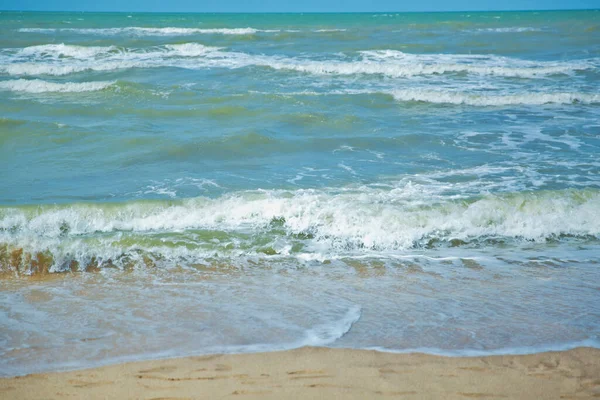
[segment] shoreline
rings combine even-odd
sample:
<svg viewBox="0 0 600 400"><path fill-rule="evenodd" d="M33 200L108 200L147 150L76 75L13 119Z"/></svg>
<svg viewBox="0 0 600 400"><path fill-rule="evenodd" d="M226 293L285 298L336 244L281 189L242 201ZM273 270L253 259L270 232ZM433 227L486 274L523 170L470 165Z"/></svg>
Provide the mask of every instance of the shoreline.
<svg viewBox="0 0 600 400"><path fill-rule="evenodd" d="M211 398L241 397L248 399L340 398L349 399L380 398L447 399L492 398L530 399L565 399L600 398L600 348L579 347L571 350L523 355L502 355L467 357L449 357L415 353L391 353L368 350L336 349L316 347L305 347L298 349L275 352L197 356L125 363L65 372L52 372L0 379L0 397L19 399L50 398Z"/></svg>

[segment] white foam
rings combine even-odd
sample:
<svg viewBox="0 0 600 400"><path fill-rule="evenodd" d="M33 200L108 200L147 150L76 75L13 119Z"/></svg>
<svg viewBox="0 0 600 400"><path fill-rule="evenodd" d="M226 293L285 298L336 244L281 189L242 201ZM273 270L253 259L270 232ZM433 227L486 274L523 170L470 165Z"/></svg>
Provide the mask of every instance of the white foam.
<svg viewBox="0 0 600 400"><path fill-rule="evenodd" d="M160 182L154 182L146 187L142 190L130 193L128 194L137 197L141 197L150 194L168 195L171 198L176 198L179 190L183 187L193 187L202 191L206 191L211 188L221 188L221 186L213 180L208 179L186 178L179 178L175 180L167 180Z"/></svg>
<svg viewBox="0 0 600 400"><path fill-rule="evenodd" d="M102 81L94 82L66 82L62 83L50 82L37 79L32 80L18 79L19 80L0 81L0 90L16 92L38 93L55 92L63 93L86 92L103 90L115 84L115 82Z"/></svg>
<svg viewBox="0 0 600 400"><path fill-rule="evenodd" d="M202 56L212 53L221 49L222 48L216 47L211 47L196 43L183 43L185 44L166 45L165 48L170 51L169 57L170 56L195 57Z"/></svg>
<svg viewBox="0 0 600 400"><path fill-rule="evenodd" d="M422 347L418 348L400 349L396 349L377 346L362 348L366 350L371 350L388 353L403 354L419 353L435 355L447 357L478 357L508 355L522 355L535 354L547 352L559 352L571 350L576 348L585 347L600 348L600 341L596 339L587 339L578 341L554 344L546 344L524 347L512 347L484 350L474 349L447 350L440 348Z"/></svg>
<svg viewBox="0 0 600 400"><path fill-rule="evenodd" d="M361 309L359 306L355 306L350 308L343 318L333 323L319 325L314 327L307 331L305 339L302 344L304 346L325 346L331 344L339 339L349 332L352 327L361 317Z"/></svg>
<svg viewBox="0 0 600 400"><path fill-rule="evenodd" d="M342 163L339 163L338 166L339 167L353 175L356 175L356 173L353 168Z"/></svg>

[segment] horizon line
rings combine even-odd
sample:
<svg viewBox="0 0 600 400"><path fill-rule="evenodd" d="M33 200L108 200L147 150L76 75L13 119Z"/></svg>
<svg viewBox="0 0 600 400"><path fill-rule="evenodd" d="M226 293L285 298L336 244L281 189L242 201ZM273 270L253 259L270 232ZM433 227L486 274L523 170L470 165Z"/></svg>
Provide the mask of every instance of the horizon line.
<svg viewBox="0 0 600 400"><path fill-rule="evenodd" d="M7 12L17 12L24 13L33 12L64 13L70 12L77 13L134 13L149 14L160 13L183 14L361 14L384 13L394 13L398 14L407 13L461 13L468 12L477 13L500 12L549 12L572 11L592 11L596 12L600 11L600 8L575 8L553 9L501 9L479 10L458 10L414 11L392 11L388 10L374 11L115 11L109 10L103 11L91 10L36 10L0 9L0 13Z"/></svg>

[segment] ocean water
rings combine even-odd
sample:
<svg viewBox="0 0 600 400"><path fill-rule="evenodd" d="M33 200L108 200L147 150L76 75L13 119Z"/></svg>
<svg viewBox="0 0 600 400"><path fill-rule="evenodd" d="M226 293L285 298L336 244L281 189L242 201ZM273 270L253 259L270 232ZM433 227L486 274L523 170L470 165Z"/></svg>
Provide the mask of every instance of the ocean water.
<svg viewBox="0 0 600 400"><path fill-rule="evenodd" d="M402 14L248 14L0 13L0 372L2 376L85 367L130 360L222 352L270 351L309 345L457 355L523 353L600 344L600 11Z"/></svg>

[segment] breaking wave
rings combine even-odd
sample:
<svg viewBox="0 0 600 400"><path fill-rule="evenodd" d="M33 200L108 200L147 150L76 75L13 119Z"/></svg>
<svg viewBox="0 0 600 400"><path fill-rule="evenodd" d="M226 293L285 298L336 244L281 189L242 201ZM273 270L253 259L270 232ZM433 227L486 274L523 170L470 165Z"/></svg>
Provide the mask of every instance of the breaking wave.
<svg viewBox="0 0 600 400"><path fill-rule="evenodd" d="M62 44L51 44L31 46L20 49L17 53L18 56L30 56L43 58L48 56L56 58L61 57L69 57L81 59L87 59L87 58L105 54L109 54L118 50L117 46L90 46L68 45Z"/></svg>
<svg viewBox="0 0 600 400"><path fill-rule="evenodd" d="M62 44L33 46L22 49L14 55L14 62L0 64L0 72L4 72L10 75L48 75L59 76L86 71L111 71L123 69L169 67L181 66L182 59L206 56L212 53L218 53L220 48L207 46L196 43L184 43L153 47L146 49L134 49L120 48L113 46L108 47L92 46L88 47L67 45Z"/></svg>
<svg viewBox="0 0 600 400"><path fill-rule="evenodd" d="M583 70L594 69L596 64L593 60L569 62L532 61L489 55L411 54L391 50L359 52L355 55L332 55L326 60L320 60L273 55L251 54L226 50L197 43L186 43L145 48L90 47L56 44L26 47L10 54L11 49L4 49L7 61L0 64L0 71L12 75L63 75L85 71L107 71L136 68L178 67L187 69L226 68L232 69L253 66L321 75L380 75L395 78L402 78L425 75L439 75L449 73L460 73L506 77L534 78L560 74L572 74Z"/></svg>
<svg viewBox="0 0 600 400"><path fill-rule="evenodd" d="M56 271L67 268L74 262L82 265L107 263L122 266L137 262L148 263L148 259L197 261L213 257L238 258L261 256L312 257L319 259L319 253L334 257L401 252L437 243L458 243L476 245L492 239L496 241L518 240L535 241L560 240L564 237L600 239L600 191L591 189L509 194L423 205L423 199L412 199L402 190L363 189L356 191L336 193L316 190L243 192L230 194L216 199L198 198L176 201L139 201L117 204L79 204L0 208L0 243L4 244L4 256L0 247L0 263L5 269L26 268L34 261L38 251Z"/></svg>
<svg viewBox="0 0 600 400"><path fill-rule="evenodd" d="M99 59L116 58L128 58L142 57L148 60L158 58L174 56L189 57L198 57L221 49L218 47L207 46L197 43L170 44L162 46L156 46L148 48L126 48L114 46L89 46L69 45L63 44L51 44L32 46L26 47L18 50L15 55L15 61L23 57L31 57L35 60L40 59L64 59L66 57L79 60L86 60L92 57L98 57Z"/></svg>

